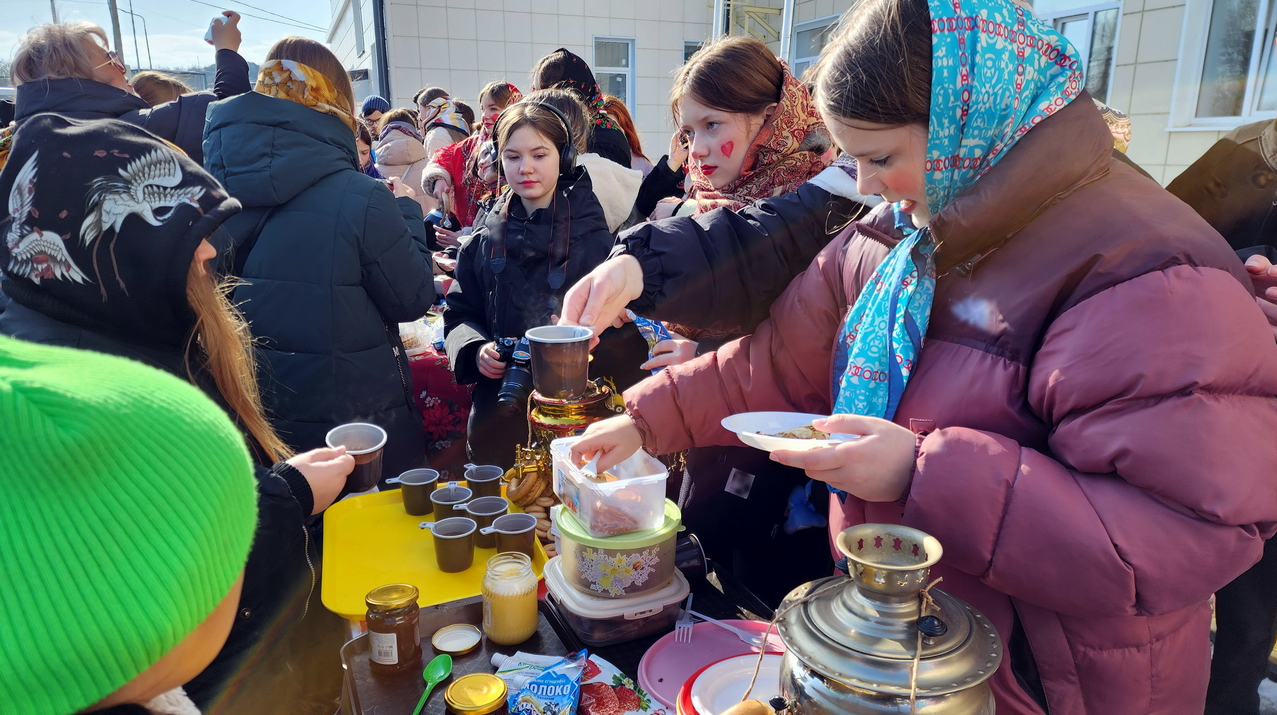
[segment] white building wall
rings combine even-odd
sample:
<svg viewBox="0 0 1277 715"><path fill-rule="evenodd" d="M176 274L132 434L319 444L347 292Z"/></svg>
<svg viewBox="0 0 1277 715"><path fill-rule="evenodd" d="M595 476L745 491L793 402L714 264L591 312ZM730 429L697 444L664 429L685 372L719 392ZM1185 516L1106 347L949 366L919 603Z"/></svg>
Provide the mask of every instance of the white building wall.
<svg viewBox="0 0 1277 715"><path fill-rule="evenodd" d="M528 92L531 67L541 57L563 46L594 64L594 37L635 39L634 106L630 107L646 153L654 159L666 152L672 128L667 101L673 72L682 64L684 41L704 42L710 34L710 3L705 0L648 0L639 4L631 0L386 0L392 105L409 106L413 95L424 86L439 86L478 110L477 93L488 81L505 80Z"/></svg>
<svg viewBox="0 0 1277 715"><path fill-rule="evenodd" d="M1184 31L1203 32L1203 28L1185 28L1184 23L1184 0L1124 0L1119 28L1114 71L1109 98L1110 105L1129 114L1132 121L1132 136L1128 156L1164 185L1170 182L1199 157L1226 132L1170 128L1171 103L1179 61L1180 38Z"/></svg>

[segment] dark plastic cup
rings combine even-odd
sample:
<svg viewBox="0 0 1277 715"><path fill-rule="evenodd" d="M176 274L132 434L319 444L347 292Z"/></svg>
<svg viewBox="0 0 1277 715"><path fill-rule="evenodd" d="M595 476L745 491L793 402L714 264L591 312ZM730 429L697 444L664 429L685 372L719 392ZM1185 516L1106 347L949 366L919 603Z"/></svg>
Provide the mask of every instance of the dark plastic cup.
<svg viewBox="0 0 1277 715"><path fill-rule="evenodd" d="M434 522L422 522L421 527L430 529L434 543L436 560L439 569L446 573L456 573L465 571L472 566L477 528L475 521L465 517L451 517Z"/></svg>
<svg viewBox="0 0 1277 715"><path fill-rule="evenodd" d="M464 476L467 485L472 491L475 498L488 497L500 497L502 481L505 471L502 467L495 465L481 465L467 464Z"/></svg>
<svg viewBox="0 0 1277 715"><path fill-rule="evenodd" d="M345 491L351 493L369 491L381 480L384 451L388 436L384 429L374 424L366 423L347 423L334 428L326 434L326 443L330 448L345 447L348 454L354 458L355 465L346 482Z"/></svg>
<svg viewBox="0 0 1277 715"><path fill-rule="evenodd" d="M593 332L584 326L543 326L529 329L525 334L530 346L534 386L537 393L544 398L556 400L575 400L584 396L587 388L589 365L589 345Z"/></svg>
<svg viewBox="0 0 1277 715"><path fill-rule="evenodd" d="M480 531L476 537L476 545L480 548L494 548L496 544L496 537L491 534L485 534L483 530L492 525L497 518L508 513L509 503L505 498L488 496L474 499L464 504L460 504L453 507L457 511L464 511L467 517L475 521Z"/></svg>
<svg viewBox="0 0 1277 715"><path fill-rule="evenodd" d="M433 505L435 512L441 516L452 515L454 505L464 504L473 498L473 491L467 488L458 486L456 482L450 482L430 493L429 497Z"/></svg>
<svg viewBox="0 0 1277 715"><path fill-rule="evenodd" d="M430 496L436 489L439 472L432 469L421 468L406 471L398 477L386 480L387 484L399 484L405 509L408 514L414 516L428 516L433 514L433 503Z"/></svg>
<svg viewBox="0 0 1277 715"><path fill-rule="evenodd" d="M532 515L524 513L515 513L497 517L490 527L479 530L481 535L488 534L495 536L497 553L518 552L526 554L530 558L534 558L534 544L537 521Z"/></svg>

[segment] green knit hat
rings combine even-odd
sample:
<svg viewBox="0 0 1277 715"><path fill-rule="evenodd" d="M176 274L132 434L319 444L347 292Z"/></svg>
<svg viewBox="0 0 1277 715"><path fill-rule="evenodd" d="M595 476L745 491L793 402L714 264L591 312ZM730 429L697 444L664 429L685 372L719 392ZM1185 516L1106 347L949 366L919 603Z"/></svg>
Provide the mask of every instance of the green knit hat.
<svg viewBox="0 0 1277 715"><path fill-rule="evenodd" d="M28 715L67 715L96 703L150 667L204 621L232 587L246 563L256 523L256 495L251 463L243 439L223 411L194 387L170 375L132 361L90 352L41 346L0 337L0 710Z"/></svg>

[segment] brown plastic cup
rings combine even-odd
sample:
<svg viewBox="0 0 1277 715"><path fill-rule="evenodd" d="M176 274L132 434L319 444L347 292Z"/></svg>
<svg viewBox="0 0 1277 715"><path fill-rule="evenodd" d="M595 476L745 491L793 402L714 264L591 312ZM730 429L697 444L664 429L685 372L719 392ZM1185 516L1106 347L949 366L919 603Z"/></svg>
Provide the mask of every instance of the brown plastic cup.
<svg viewBox="0 0 1277 715"><path fill-rule="evenodd" d="M589 367L589 344L593 333L589 328L578 326L556 326L534 327L525 332L530 348L534 386L537 393L544 398L559 400L574 400L584 396L587 388Z"/></svg>
<svg viewBox="0 0 1277 715"><path fill-rule="evenodd" d="M464 517L451 517L434 522L421 522L420 527L430 529L434 543L436 560L439 569L446 573L457 573L469 569L473 562L477 526L474 520Z"/></svg>
<svg viewBox="0 0 1277 715"><path fill-rule="evenodd" d="M494 548L496 544L496 537L483 531L492 524L497 518L508 513L509 503L505 498L488 496L474 499L466 503L454 506L454 510L465 512L468 517L476 522L480 531L476 537L476 545L480 548Z"/></svg>
<svg viewBox="0 0 1277 715"><path fill-rule="evenodd" d="M348 454L354 458L355 465L346 482L345 492L363 492L373 488L381 480L384 451L388 436L384 429L374 424L357 422L344 424L332 429L326 434L326 443L330 448L345 447Z"/></svg>
<svg viewBox="0 0 1277 715"><path fill-rule="evenodd" d="M467 464L464 476L467 485L472 491L475 498L486 497L501 497L502 478L506 472L502 467L495 465L481 465Z"/></svg>
<svg viewBox="0 0 1277 715"><path fill-rule="evenodd" d="M406 471L398 477L386 480L387 484L399 484L406 513L413 516L428 516L433 514L433 503L430 496L436 489L437 481L440 475L438 471L426 468L421 468Z"/></svg>
<svg viewBox="0 0 1277 715"><path fill-rule="evenodd" d="M458 486L456 482L449 482L430 493L429 497L433 505L435 513L442 517L453 515L453 507L457 505L463 505L473 499L473 491L467 488Z"/></svg>
<svg viewBox="0 0 1277 715"><path fill-rule="evenodd" d="M498 553L507 552L518 552L526 554L530 558L534 558L534 544L537 521L532 515L524 513L515 513L497 517L491 527L485 528L480 531L481 535L493 535L496 540L496 548Z"/></svg>

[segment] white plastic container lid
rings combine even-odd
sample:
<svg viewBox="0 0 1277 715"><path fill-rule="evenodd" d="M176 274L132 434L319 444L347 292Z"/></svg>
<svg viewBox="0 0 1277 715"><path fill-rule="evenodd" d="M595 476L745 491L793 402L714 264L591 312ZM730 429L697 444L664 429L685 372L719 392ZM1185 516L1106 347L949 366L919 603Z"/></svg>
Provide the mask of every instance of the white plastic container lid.
<svg viewBox="0 0 1277 715"><path fill-rule="evenodd" d="M680 571L674 570L674 580L667 586L658 590L626 598L605 598L586 595L568 584L562 574L561 557L556 556L545 563L544 578L548 589L563 606L580 617L593 620L606 620L620 617L626 620L636 620L658 614L670 605L685 600L690 592L690 585Z"/></svg>

